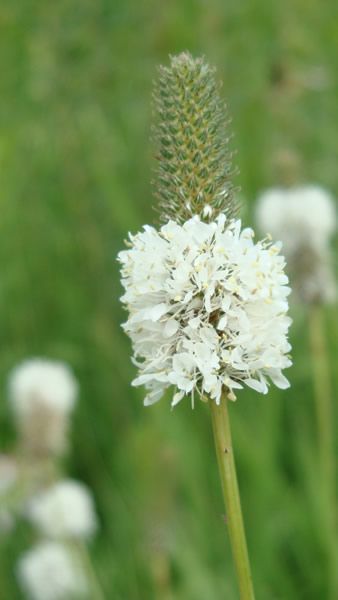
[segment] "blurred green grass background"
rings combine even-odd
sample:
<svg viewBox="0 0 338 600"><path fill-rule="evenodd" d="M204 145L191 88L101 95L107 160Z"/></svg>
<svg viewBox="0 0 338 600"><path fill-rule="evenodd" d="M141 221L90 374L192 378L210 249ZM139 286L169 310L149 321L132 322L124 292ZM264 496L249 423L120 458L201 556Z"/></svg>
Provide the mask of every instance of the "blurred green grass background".
<svg viewBox="0 0 338 600"><path fill-rule="evenodd" d="M154 218L151 188L152 152L150 141L152 80L156 75L156 66L172 54L188 49L217 65L232 120L233 142L240 173L236 181L246 202L244 221L249 224L254 199L260 190L276 182L276 155L287 149L299 155L299 181L319 182L338 194L338 48L337 4L332 0L323 3L298 0L277 3L260 0L249 2L188 0L167 2L120 0L60 0L53 2L3 0L0 7L0 322L0 369L3 393L0 408L1 451L11 448L13 430L5 399L6 374L19 360L36 355L62 359L71 364L81 384L81 397L73 423L72 450L67 461L68 472L88 483L94 492L102 527L90 551L107 600L235 600L237 594L225 525L208 409L200 403L192 413L188 401L171 413L168 398L149 410L142 407L142 392L129 386L135 372L130 361L130 346L119 325L125 317L118 300L121 293L116 256L128 231L135 231ZM327 540L330 533L318 478L318 462L305 311L294 309L292 335L294 366L288 373L293 386L289 392L272 391L267 398L245 390L231 410L243 506L258 600L316 600L329 598ZM0 543L1 600L20 599L12 570L19 552L29 542L29 533L21 530ZM330 357L337 391L337 317L333 308L326 313Z"/></svg>

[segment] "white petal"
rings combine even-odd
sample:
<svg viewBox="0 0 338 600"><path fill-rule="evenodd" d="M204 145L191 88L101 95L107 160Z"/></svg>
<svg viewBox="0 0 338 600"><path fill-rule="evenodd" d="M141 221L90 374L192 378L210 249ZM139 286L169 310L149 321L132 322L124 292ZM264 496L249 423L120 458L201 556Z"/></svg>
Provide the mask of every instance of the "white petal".
<svg viewBox="0 0 338 600"><path fill-rule="evenodd" d="M166 304L165 303L161 303L151 309L149 309L148 314L148 318L155 322L156 321L161 318L164 314L166 314L170 307Z"/></svg>
<svg viewBox="0 0 338 600"><path fill-rule="evenodd" d="M182 391L181 391L174 394L173 399L171 405L173 407L174 407L181 401L184 396L184 392Z"/></svg>
<svg viewBox="0 0 338 600"><path fill-rule="evenodd" d="M225 315L221 317L218 323L217 328L219 330L224 330L227 324L228 319L227 315Z"/></svg>
<svg viewBox="0 0 338 600"><path fill-rule="evenodd" d="M155 390L151 392L145 397L144 402L143 401L144 406L150 406L158 402L163 395L164 391L163 389L158 389L160 390Z"/></svg>
<svg viewBox="0 0 338 600"><path fill-rule="evenodd" d="M251 388L258 392L265 394L267 393L268 389L265 383L252 378L248 378L244 380L244 383L250 387Z"/></svg>
<svg viewBox="0 0 338 600"><path fill-rule="evenodd" d="M189 320L188 325L193 329L197 329L199 326L201 322L200 318L199 317L195 317L195 318Z"/></svg>
<svg viewBox="0 0 338 600"><path fill-rule="evenodd" d="M165 324L163 332L165 337L170 337L174 335L177 331L179 327L179 323L174 319L169 319Z"/></svg>
<svg viewBox="0 0 338 600"><path fill-rule="evenodd" d="M148 383L153 381L158 382L166 382L167 380L167 374L160 371L156 372L147 374L143 374L139 376L132 381L132 386L136 387L142 385L144 385Z"/></svg>
<svg viewBox="0 0 338 600"><path fill-rule="evenodd" d="M290 383L286 377L279 371L273 373L269 373L269 375L274 384L280 389L287 389L290 387Z"/></svg>

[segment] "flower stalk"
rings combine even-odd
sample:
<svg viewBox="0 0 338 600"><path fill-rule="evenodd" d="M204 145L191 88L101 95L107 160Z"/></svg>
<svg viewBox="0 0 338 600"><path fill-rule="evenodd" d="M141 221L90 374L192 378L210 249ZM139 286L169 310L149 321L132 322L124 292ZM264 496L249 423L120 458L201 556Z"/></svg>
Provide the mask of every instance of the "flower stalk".
<svg viewBox="0 0 338 600"><path fill-rule="evenodd" d="M254 600L254 592L246 540L236 471L228 410L228 404L229 400L223 395L219 406L214 401L210 401L213 430L223 495L226 509L226 513L229 534L239 587L241 600Z"/></svg>
<svg viewBox="0 0 338 600"><path fill-rule="evenodd" d="M337 561L338 555L336 536L337 530L336 487L336 468L333 426L333 417L332 394L329 364L324 330L323 313L322 307L318 305L312 305L309 316L309 331L311 351L313 364L312 368L317 426L318 443L321 477L321 486L324 491L324 498L327 516L329 576L330 598L336 598L338 591Z"/></svg>
<svg viewBox="0 0 338 600"><path fill-rule="evenodd" d="M332 393L330 381L330 374L325 339L322 308L319 306L313 306L310 311L309 326L310 341L313 364L313 381L315 396L317 424L318 430L318 442L322 473L326 481L330 483L330 488L334 490L334 475L335 469L334 446L332 422L333 424Z"/></svg>
<svg viewBox="0 0 338 600"><path fill-rule="evenodd" d="M81 562L83 567L86 574L89 585L90 593L90 597L94 600L104 600L104 596L102 591L101 586L93 566L92 561L88 549L84 543L78 542L75 547L78 556Z"/></svg>

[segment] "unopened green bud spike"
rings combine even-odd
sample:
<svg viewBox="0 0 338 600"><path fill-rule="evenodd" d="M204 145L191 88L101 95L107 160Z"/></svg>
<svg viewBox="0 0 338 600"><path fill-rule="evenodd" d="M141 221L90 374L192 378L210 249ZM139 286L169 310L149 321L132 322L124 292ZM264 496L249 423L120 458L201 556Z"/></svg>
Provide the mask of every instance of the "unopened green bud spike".
<svg viewBox="0 0 338 600"><path fill-rule="evenodd" d="M231 161L232 155L229 149L229 135L227 131L228 122L226 108L220 96L220 84L215 77L215 68L208 65L203 58L194 58L186 52L170 58L170 67L161 66L154 92L154 104L156 119L154 130L154 136L157 149L157 163L155 187L155 194L158 199L161 221L172 219L181 223L195 215L208 222L215 219L219 213L225 213L228 218L235 218L238 212L238 204L234 197L234 188L232 182L233 171Z"/></svg>

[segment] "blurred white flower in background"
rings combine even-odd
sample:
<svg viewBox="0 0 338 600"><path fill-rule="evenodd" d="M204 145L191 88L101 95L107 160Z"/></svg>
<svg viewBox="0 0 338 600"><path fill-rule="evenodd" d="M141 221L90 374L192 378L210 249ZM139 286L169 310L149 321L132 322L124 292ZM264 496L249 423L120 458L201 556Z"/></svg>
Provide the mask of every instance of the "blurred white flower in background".
<svg viewBox="0 0 338 600"><path fill-rule="evenodd" d="M59 454L65 450L69 416L75 404L78 388L77 382L68 366L64 363L40 359L32 359L24 362L14 369L9 378L9 396L17 427L21 438L21 442L26 449L38 454L52 453Z"/></svg>
<svg viewBox="0 0 338 600"><path fill-rule="evenodd" d="M31 499L27 508L27 516L34 526L36 526L40 533L48 537L59 538L69 538L86 539L95 533L97 526L97 519L92 495L89 489L83 484L70 479L66 479L56 483L49 488L41 492Z"/></svg>
<svg viewBox="0 0 338 600"><path fill-rule="evenodd" d="M43 540L31 550L26 552L19 561L16 573L24 594L32 600L65 600L79 598L100 597L100 585L97 581L85 543L96 531L98 526L93 498L89 489L83 484L70 479L62 479L58 461L59 455L66 447L70 416L75 404L78 390L78 384L67 364L43 359L31 359L22 363L11 372L8 385L9 399L18 433L18 445L15 452L18 457L17 461L9 456L0 456L0 529L9 531L15 522L14 516L27 518L35 531Z"/></svg>
<svg viewBox="0 0 338 600"><path fill-rule="evenodd" d="M319 246L326 245L336 230L336 212L334 198L320 186L309 186L289 188L273 188L264 192L258 200L256 211L257 222L262 232L269 232L273 237L281 236L283 242L289 246L296 246L300 241L296 238L310 237L309 243Z"/></svg>
<svg viewBox="0 0 338 600"><path fill-rule="evenodd" d="M317 302L328 302L336 300L337 288L332 263L332 255L330 247L330 242L337 228L337 213L334 199L328 192L319 186L310 185L291 188L273 188L266 191L259 197L256 208L256 218L259 229L264 233L268 232L274 237L278 237L283 243L283 251L286 257L292 280L292 285L301 300L308 303Z"/></svg>
<svg viewBox="0 0 338 600"><path fill-rule="evenodd" d="M119 260L122 265L122 284L126 292L121 299L130 314L124 328L133 342L134 360L141 374L134 380L133 385L145 385L149 392L144 402L148 405L158 401L171 384L179 389L174 396L173 405L189 394L206 394L219 403L223 389L228 390L229 398L235 399L234 391L247 385L262 393L267 393L269 377L280 389L289 385L281 371L292 364L287 353L291 350L286 336L291 320L287 317L289 288L288 279L284 273L285 260L279 253L280 246L264 240L254 244L252 229L241 230L241 221L227 221L225 215L219 215L215 222L203 223L197 216L180 225L172 221L157 230L149 226L135 236L130 236L130 248L119 253Z"/></svg>
<svg viewBox="0 0 338 600"><path fill-rule="evenodd" d="M18 564L17 573L21 587L31 600L64 600L87 597L87 593L88 589L85 575L82 568L75 555L68 547L60 543L51 541L47 541L39 544L32 549L26 552L20 559Z"/></svg>

